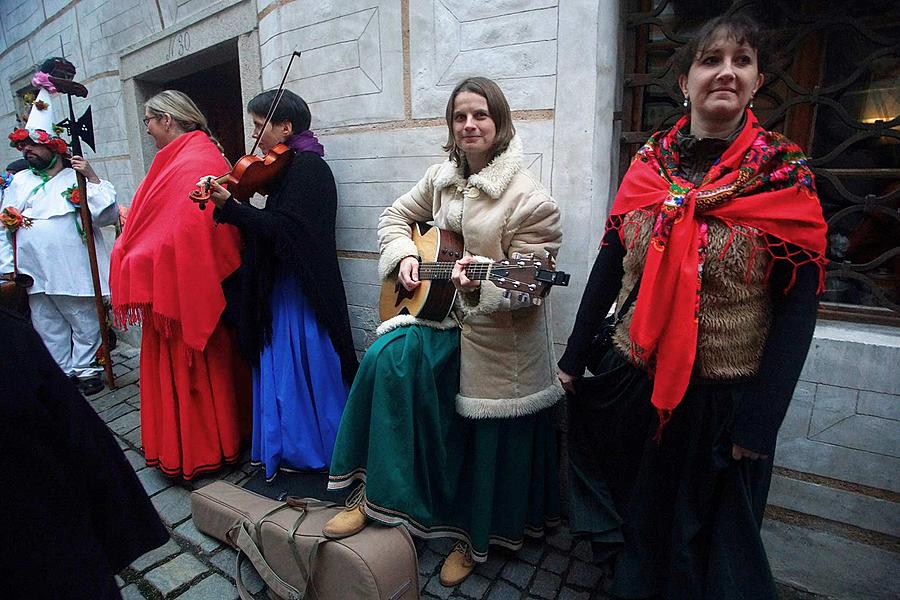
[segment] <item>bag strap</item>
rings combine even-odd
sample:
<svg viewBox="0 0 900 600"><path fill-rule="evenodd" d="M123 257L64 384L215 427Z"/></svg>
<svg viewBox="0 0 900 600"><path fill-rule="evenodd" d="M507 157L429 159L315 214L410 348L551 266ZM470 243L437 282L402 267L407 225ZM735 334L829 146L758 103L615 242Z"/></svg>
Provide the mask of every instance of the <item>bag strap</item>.
<svg viewBox="0 0 900 600"><path fill-rule="evenodd" d="M260 576L272 592L287 600L303 600L303 594L297 589L282 579L271 567L266 561L258 547L247 530L247 526L243 523L230 530L228 536L238 548L235 572L235 580L237 589L242 600L253 600L253 597L246 588L241 569L245 560L249 559Z"/></svg>
<svg viewBox="0 0 900 600"><path fill-rule="evenodd" d="M306 584L302 592L282 579L269 565L247 528L247 523L241 523L228 532L228 537L238 549L235 573L235 583L242 600L253 600L244 583L241 567L248 558L269 589L279 596L288 600L303 600L310 585L316 557L321 539L315 542L306 560L302 560L294 539L294 535L307 515L308 508L335 508L336 504L312 498L303 498L288 496L284 504L264 514L253 526L258 538L261 534L261 526L267 517L287 508L296 510L300 513L289 535L289 545Z"/></svg>

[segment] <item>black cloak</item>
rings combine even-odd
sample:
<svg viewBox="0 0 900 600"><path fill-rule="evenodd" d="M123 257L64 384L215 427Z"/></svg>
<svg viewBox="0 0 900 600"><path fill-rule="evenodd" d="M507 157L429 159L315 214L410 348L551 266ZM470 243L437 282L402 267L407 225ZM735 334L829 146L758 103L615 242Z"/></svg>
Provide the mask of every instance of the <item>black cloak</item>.
<svg viewBox="0 0 900 600"><path fill-rule="evenodd" d="M26 319L0 308L0 368L4 374L0 394L0 504L4 530L0 552L0 597L13 599L64 598L71 600L103 600L121 597L113 577L140 556L166 542L170 537L139 481L108 428L62 372Z"/></svg>
<svg viewBox="0 0 900 600"><path fill-rule="evenodd" d="M241 270L241 286L236 316L241 351L251 364L258 365L260 351L271 338L272 322L270 300L275 280L282 269L294 274L300 285L301 291L313 307L317 320L326 327L331 341L340 359L344 381L351 384L358 365L350 328L346 298L336 250L335 227L337 207L337 193L335 181L328 165L317 153L301 152L296 154L287 170L271 187L264 210L229 199L214 215L217 221L237 226L244 234L245 246Z"/></svg>

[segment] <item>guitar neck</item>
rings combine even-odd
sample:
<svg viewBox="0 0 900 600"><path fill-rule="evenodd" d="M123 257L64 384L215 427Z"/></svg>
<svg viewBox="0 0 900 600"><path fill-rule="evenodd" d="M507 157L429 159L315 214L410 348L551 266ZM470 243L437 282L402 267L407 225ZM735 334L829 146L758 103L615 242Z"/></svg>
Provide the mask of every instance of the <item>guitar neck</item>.
<svg viewBox="0 0 900 600"><path fill-rule="evenodd" d="M419 278L422 280L450 280L455 262L424 262L419 264ZM465 272L467 277L472 280L485 280L489 278L493 263L471 263L466 268Z"/></svg>

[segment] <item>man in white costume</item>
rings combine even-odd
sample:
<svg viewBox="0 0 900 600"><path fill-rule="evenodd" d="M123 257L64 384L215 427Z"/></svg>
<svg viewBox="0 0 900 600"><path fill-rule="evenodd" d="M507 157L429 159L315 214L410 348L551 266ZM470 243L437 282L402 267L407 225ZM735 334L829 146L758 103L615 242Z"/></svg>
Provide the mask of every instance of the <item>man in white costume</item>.
<svg viewBox="0 0 900 600"><path fill-rule="evenodd" d="M43 86L34 102L25 129L17 128L9 137L11 145L21 151L30 167L15 174L3 196L2 212L9 218L8 207L18 211L25 220L19 226L7 225L5 234L0 234L0 273L15 272L30 275L35 282L28 290L32 323L55 360L65 373L77 381L84 394L98 393L103 387L95 357L100 345L100 332L94 300L88 252L82 231L78 205L81 196L77 192L76 169L87 178L87 202L93 218L94 236L103 295L108 296L109 250L99 228L116 222L118 215L115 190L111 183L99 178L86 159L76 156L67 159L68 147L54 129L51 85L40 72L32 82Z"/></svg>

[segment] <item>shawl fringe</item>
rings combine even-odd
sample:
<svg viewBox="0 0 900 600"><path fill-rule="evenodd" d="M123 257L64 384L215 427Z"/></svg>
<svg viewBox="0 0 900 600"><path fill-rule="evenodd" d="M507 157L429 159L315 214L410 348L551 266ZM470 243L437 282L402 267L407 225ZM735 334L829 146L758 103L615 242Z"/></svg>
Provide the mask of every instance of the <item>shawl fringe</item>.
<svg viewBox="0 0 900 600"><path fill-rule="evenodd" d="M180 334L181 326L179 321L152 311L152 303L142 303L116 306L112 308L113 322L115 326L127 331L129 326L138 326L149 320L161 336L167 339ZM183 339L184 346L188 349L189 354L205 352L205 348L199 348L188 345Z"/></svg>

